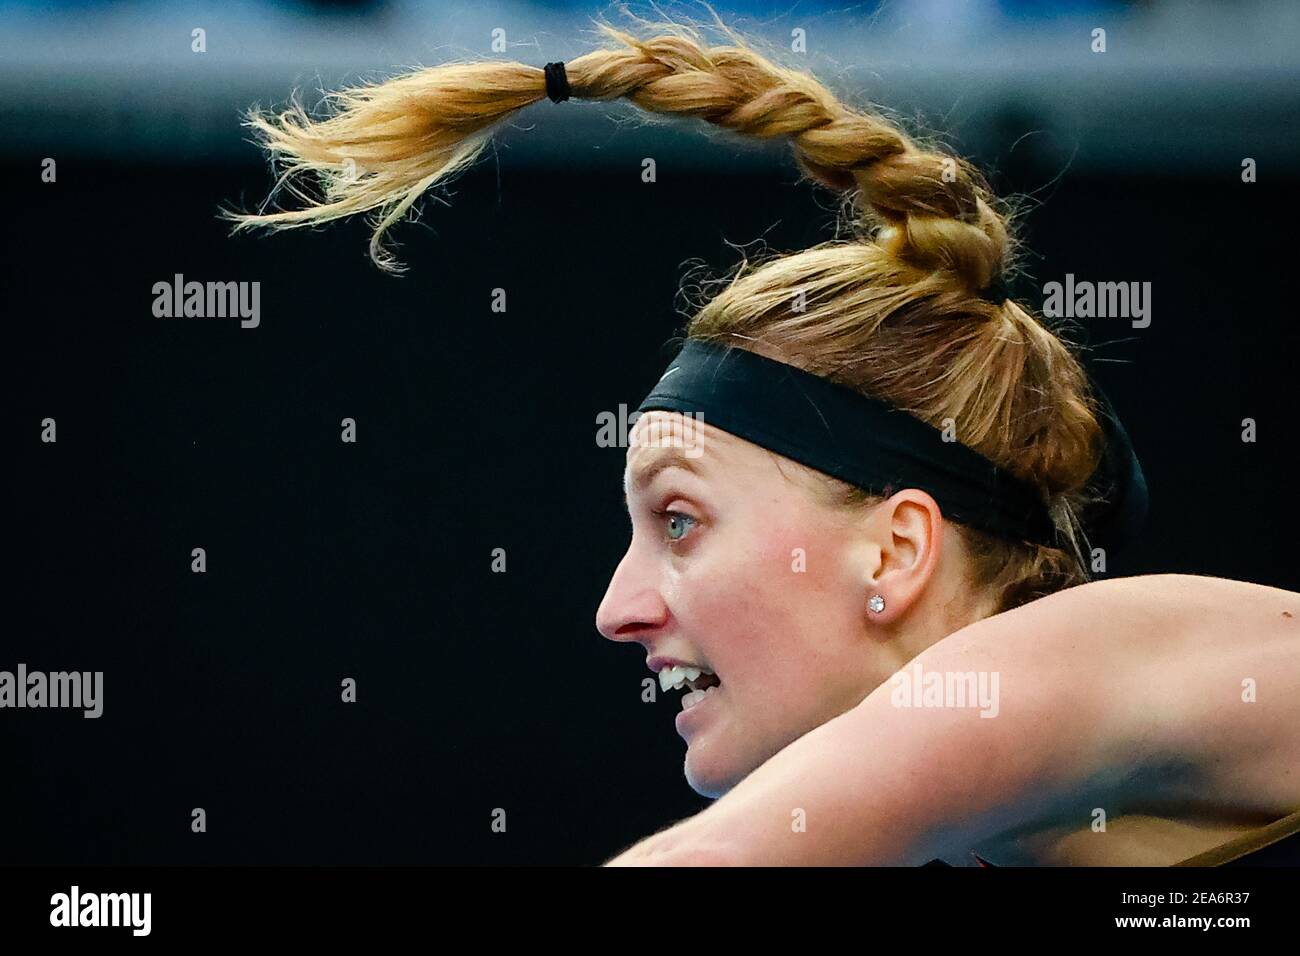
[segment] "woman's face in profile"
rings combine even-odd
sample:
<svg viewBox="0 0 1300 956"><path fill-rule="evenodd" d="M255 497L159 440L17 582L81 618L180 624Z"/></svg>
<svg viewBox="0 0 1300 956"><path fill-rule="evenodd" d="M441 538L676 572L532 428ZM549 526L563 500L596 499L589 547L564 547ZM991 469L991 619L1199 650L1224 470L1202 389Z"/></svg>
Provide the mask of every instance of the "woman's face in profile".
<svg viewBox="0 0 1300 956"><path fill-rule="evenodd" d="M791 741L857 704L870 688L873 670L865 617L866 587L853 552L864 540L850 513L822 503L810 490L801 466L698 420L673 412L653 411L639 417L630 437L625 484L633 537L597 612L597 628L607 639L641 643L648 659L663 658L708 667L721 682L698 704L677 714L677 729L688 745L684 769L690 786L704 796L719 797ZM683 693L668 691L674 702Z"/></svg>

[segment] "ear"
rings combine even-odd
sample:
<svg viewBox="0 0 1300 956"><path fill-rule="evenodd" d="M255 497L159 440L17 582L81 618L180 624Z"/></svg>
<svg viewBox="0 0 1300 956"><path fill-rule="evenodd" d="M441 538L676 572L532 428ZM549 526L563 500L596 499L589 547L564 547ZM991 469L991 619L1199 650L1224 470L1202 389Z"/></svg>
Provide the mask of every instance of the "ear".
<svg viewBox="0 0 1300 956"><path fill-rule="evenodd" d="M874 559L866 570L864 604L871 595L878 594L884 598L885 606L881 612L866 612L872 621L883 624L893 623L919 599L938 566L942 548L944 518L937 503L926 491L907 487L872 509L870 520L876 547L872 549Z"/></svg>

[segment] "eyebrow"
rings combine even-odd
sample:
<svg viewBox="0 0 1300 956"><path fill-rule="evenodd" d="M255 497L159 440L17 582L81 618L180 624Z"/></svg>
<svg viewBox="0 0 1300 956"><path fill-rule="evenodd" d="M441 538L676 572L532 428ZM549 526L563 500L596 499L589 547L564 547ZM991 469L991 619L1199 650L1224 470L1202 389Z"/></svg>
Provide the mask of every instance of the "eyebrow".
<svg viewBox="0 0 1300 956"><path fill-rule="evenodd" d="M624 486L626 499L630 489L640 490L648 486L660 472L673 467L683 468L699 476L703 476L699 460L686 457L679 448L667 447L648 452L649 460L643 458L634 470L625 473Z"/></svg>

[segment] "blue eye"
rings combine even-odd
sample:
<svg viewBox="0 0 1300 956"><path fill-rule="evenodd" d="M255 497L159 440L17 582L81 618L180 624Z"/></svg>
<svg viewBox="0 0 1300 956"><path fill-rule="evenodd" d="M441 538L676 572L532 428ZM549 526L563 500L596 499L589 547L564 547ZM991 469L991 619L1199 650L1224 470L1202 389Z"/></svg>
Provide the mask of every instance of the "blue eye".
<svg viewBox="0 0 1300 956"><path fill-rule="evenodd" d="M671 542L678 542L684 539L688 530L695 524L696 520L691 516L676 512L668 511L655 513L658 517L668 519L668 537Z"/></svg>

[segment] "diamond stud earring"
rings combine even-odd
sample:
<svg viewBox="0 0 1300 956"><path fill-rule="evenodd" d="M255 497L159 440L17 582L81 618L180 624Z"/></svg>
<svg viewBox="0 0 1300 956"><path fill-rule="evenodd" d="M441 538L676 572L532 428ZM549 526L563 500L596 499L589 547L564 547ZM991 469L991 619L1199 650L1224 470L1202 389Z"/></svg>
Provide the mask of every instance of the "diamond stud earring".
<svg viewBox="0 0 1300 956"><path fill-rule="evenodd" d="M869 599L867 603L869 610L874 613L880 613L885 608L885 602L883 597L878 594L874 594Z"/></svg>

